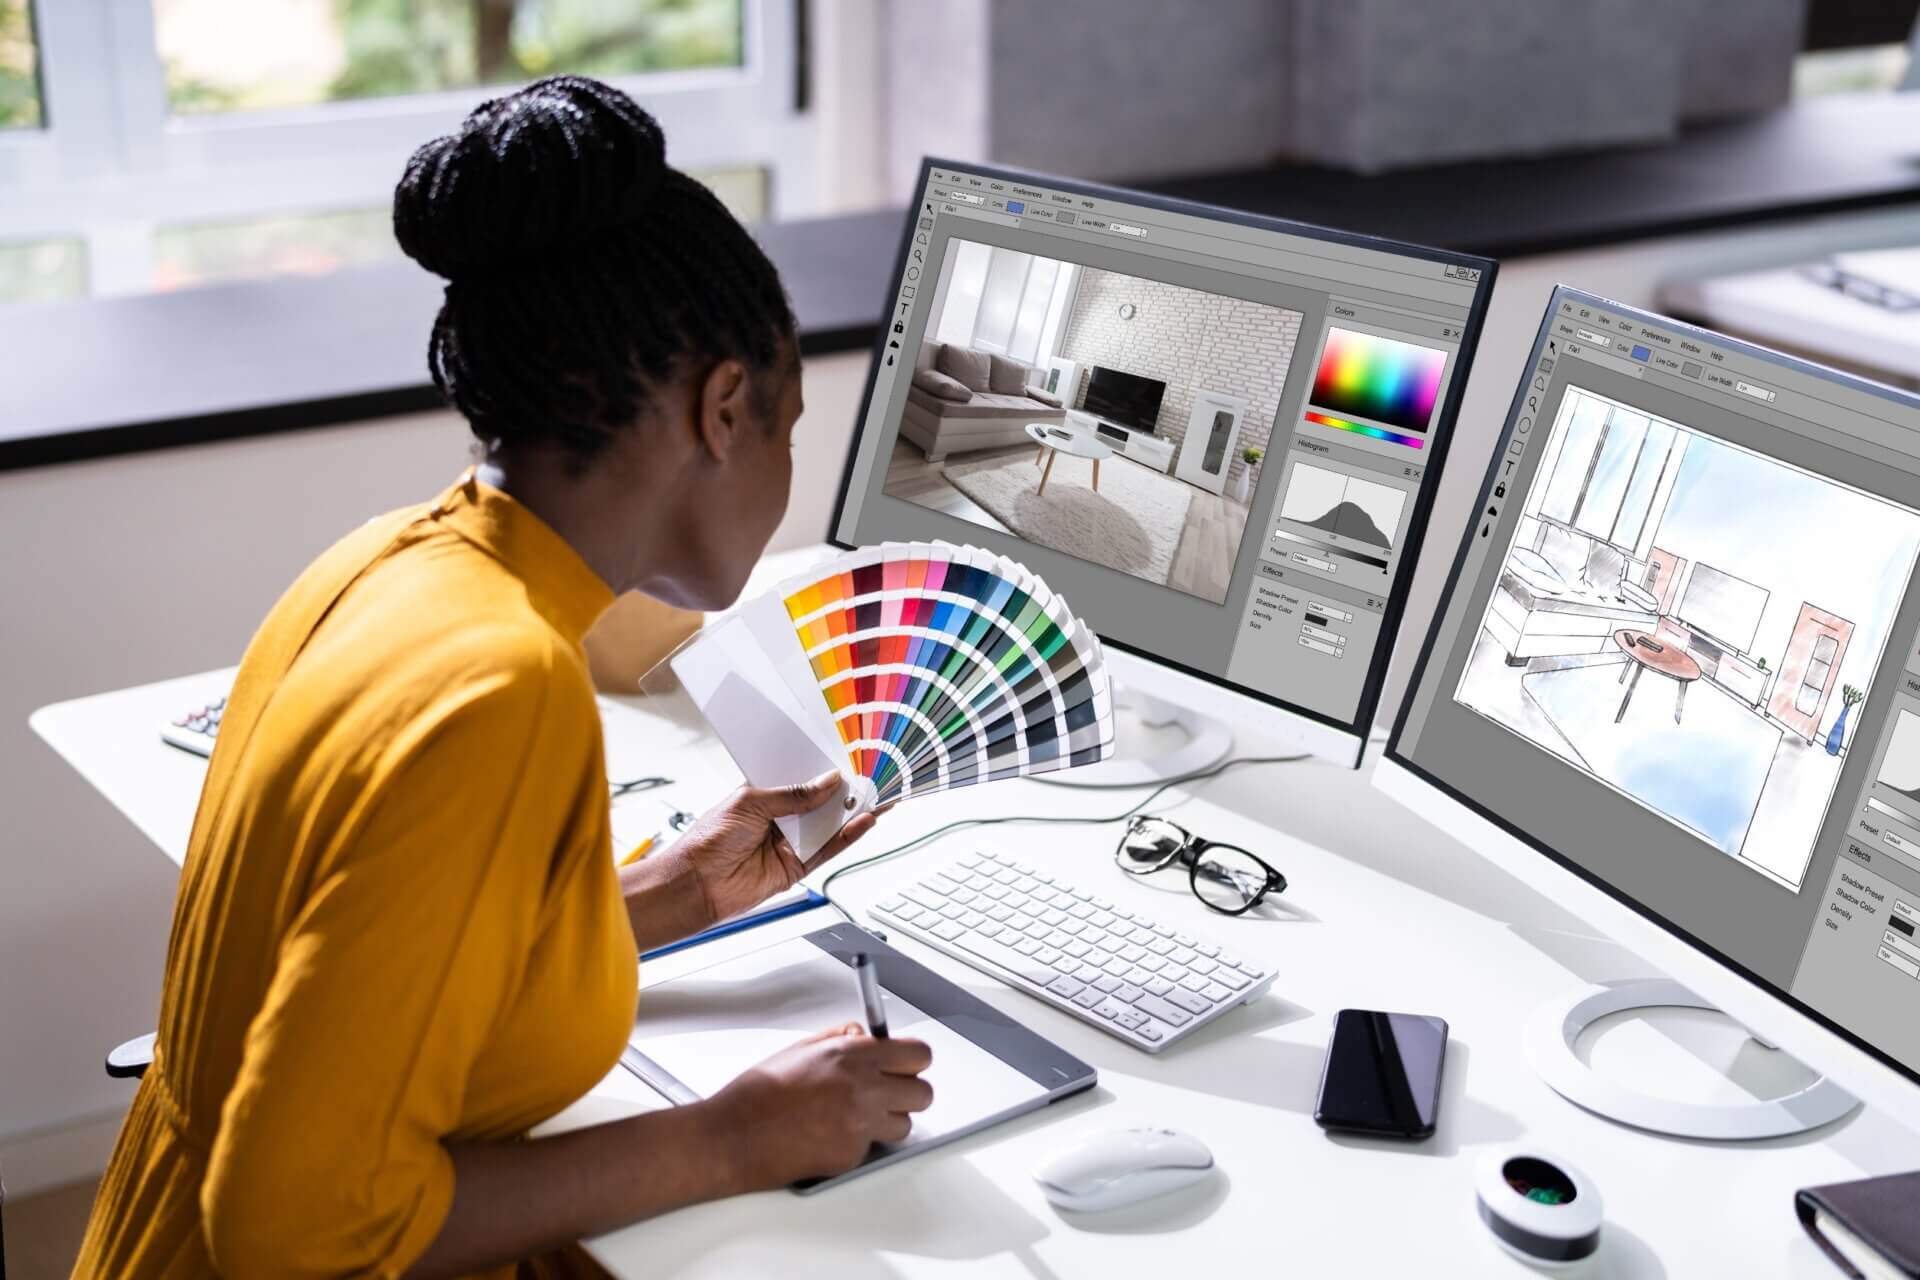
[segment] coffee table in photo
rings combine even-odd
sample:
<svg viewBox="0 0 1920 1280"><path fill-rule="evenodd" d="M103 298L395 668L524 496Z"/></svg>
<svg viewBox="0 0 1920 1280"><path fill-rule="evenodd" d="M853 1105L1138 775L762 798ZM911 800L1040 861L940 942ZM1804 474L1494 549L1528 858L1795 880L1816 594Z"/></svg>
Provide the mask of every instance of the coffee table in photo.
<svg viewBox="0 0 1920 1280"><path fill-rule="evenodd" d="M1651 669L1676 681L1677 689L1674 716L1676 724L1681 723L1686 693L1689 685L1701 676L1701 669L1696 660L1672 639L1657 639L1641 631L1624 628L1614 631L1613 640L1629 659L1620 678L1628 686L1614 722L1621 723L1643 670Z"/></svg>
<svg viewBox="0 0 1920 1280"><path fill-rule="evenodd" d="M1024 430L1040 447L1035 457L1035 465L1045 465L1036 494L1043 495L1051 472L1055 455L1062 452L1090 460L1092 464L1091 488L1098 493L1100 461L1112 457L1115 450L1088 434L1046 423L1028 423ZM1066 431L1066 436L1055 435L1054 431Z"/></svg>

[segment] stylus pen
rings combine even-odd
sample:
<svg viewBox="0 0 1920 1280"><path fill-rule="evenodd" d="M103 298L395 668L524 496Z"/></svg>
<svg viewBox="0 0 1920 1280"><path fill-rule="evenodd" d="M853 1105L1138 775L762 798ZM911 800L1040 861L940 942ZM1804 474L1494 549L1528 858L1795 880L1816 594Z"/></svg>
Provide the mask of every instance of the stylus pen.
<svg viewBox="0 0 1920 1280"><path fill-rule="evenodd" d="M861 997L870 1034L875 1038L882 1039L889 1038L885 1009L875 966L871 958L863 953L854 958L853 966Z"/></svg>

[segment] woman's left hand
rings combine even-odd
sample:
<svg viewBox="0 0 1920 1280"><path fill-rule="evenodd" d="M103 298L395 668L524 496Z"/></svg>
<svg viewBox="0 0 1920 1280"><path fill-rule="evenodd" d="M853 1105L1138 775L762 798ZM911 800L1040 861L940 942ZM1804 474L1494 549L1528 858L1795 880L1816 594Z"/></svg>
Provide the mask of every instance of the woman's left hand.
<svg viewBox="0 0 1920 1280"><path fill-rule="evenodd" d="M864 836L876 823L875 813L860 814L849 821L809 860L804 863L775 823L775 818L811 812L831 799L840 781L840 775L830 771L809 782L771 789L743 787L704 814L675 841L670 850L686 857L701 886L716 921L744 911L787 888Z"/></svg>

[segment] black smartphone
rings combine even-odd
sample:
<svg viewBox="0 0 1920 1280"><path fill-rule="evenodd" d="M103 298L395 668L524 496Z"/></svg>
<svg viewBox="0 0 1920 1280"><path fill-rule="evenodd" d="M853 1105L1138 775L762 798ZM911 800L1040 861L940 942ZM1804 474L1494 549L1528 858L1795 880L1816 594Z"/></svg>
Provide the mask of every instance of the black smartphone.
<svg viewBox="0 0 1920 1280"><path fill-rule="evenodd" d="M1324 1129L1414 1140L1426 1139L1434 1134L1449 1028L1445 1020L1433 1016L1351 1009L1339 1011L1325 1057L1314 1119Z"/></svg>

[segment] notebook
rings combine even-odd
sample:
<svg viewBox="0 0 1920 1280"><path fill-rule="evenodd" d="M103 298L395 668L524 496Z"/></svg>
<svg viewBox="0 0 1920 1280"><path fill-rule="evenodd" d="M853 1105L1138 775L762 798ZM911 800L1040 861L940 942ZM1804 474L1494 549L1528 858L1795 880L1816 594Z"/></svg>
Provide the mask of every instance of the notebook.
<svg viewBox="0 0 1920 1280"><path fill-rule="evenodd" d="M644 989L623 1066L676 1106L711 1096L747 1068L813 1033L863 1017L851 964L861 952L873 958L893 1036L925 1040L932 1050L932 1064L925 1076L935 1092L932 1107L915 1116L912 1134L900 1144L878 1144L865 1163L845 1174L794 1188L809 1192L905 1159L1089 1088L1098 1080L1094 1069L855 925L840 924L749 952Z"/></svg>
<svg viewBox="0 0 1920 1280"><path fill-rule="evenodd" d="M1920 1171L1801 1189L1796 1196L1796 1211L1805 1229L1841 1271L1857 1280L1887 1280L1920 1277Z"/></svg>

